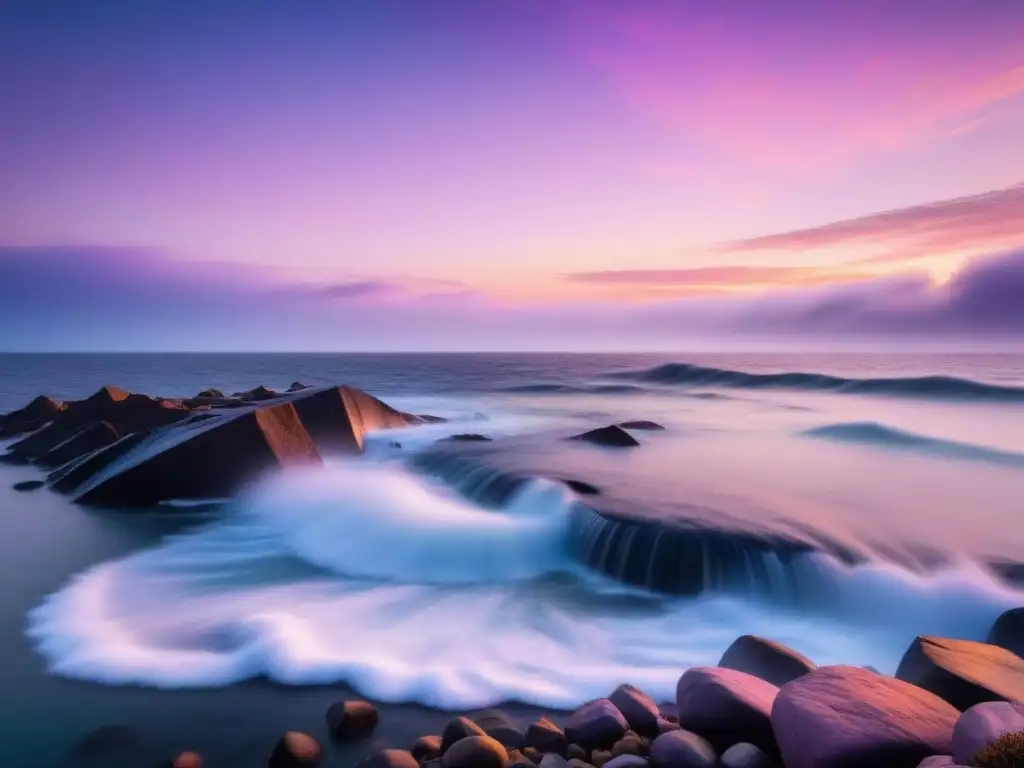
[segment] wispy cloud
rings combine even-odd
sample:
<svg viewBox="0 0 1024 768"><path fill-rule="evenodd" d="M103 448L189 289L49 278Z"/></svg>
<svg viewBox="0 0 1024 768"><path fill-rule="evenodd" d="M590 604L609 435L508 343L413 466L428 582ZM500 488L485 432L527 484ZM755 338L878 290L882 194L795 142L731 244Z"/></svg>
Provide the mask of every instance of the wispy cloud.
<svg viewBox="0 0 1024 768"><path fill-rule="evenodd" d="M745 289L816 284L870 278L871 274L837 270L833 268L786 266L760 266L730 265L674 269L651 269L617 270L570 273L561 276L565 280L599 286L643 286L726 289Z"/></svg>

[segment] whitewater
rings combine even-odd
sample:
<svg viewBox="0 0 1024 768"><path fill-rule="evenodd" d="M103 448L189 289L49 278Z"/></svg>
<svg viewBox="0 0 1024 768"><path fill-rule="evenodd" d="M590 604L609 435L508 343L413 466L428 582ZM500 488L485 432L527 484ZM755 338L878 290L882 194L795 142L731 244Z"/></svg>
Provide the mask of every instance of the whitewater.
<svg viewBox="0 0 1024 768"><path fill-rule="evenodd" d="M1015 503L1024 489L1024 416L1009 382L937 387L932 377L915 396L910 384L825 386L803 374L780 387L742 380L658 365L576 376L497 381L485 392L379 392L398 408L447 416L449 423L374 434L363 457L268 475L200 521L141 550L87 567L28 612L26 634L53 674L110 685L205 689L262 677L290 686L345 683L375 700L460 710L511 701L568 709L628 681L663 699L671 699L681 670L715 662L739 634L760 634L789 645L817 662L868 665L891 674L910 641L919 633L980 639L1001 611L1022 604L1024 594L994 566L1024 556ZM814 545L793 556L760 555L759 577L679 596L633 584L582 559L574 521L591 506L603 514L626 512L645 523L686 522L797 537ZM666 430L639 436L642 447L624 455L586 446L568 451L554 436L629 418L657 420ZM496 439L479 447L484 467L457 465L473 482L420 461L438 451L445 435L480 432ZM577 477L602 489L597 497L577 496L562 480Z"/></svg>

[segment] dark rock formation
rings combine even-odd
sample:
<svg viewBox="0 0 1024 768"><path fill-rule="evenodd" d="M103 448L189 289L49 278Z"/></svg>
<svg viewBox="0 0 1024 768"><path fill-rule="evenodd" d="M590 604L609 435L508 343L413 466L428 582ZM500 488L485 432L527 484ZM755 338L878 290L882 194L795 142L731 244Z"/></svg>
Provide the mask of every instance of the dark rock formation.
<svg viewBox="0 0 1024 768"><path fill-rule="evenodd" d="M1024 704L1013 704L1006 702L987 702L973 706L961 715L956 724L953 734L953 760L963 765L973 765L975 756L978 752L994 743L997 739L1007 733L1024 732Z"/></svg>
<svg viewBox="0 0 1024 768"><path fill-rule="evenodd" d="M475 722L484 732L488 736L495 739L507 749L522 749L525 745L525 732L509 719L507 715L499 710L489 710L482 713L475 718Z"/></svg>
<svg viewBox="0 0 1024 768"><path fill-rule="evenodd" d="M1014 608L1003 613L996 621L990 631L987 638L988 643L1008 650L1020 656L1024 656L1024 608Z"/></svg>
<svg viewBox="0 0 1024 768"><path fill-rule="evenodd" d="M832 666L820 668L781 687L772 709L771 720L785 768L859 768L863 766L913 766L928 756L951 753L953 728L959 714L956 709L933 694L908 683L855 667Z"/></svg>
<svg viewBox="0 0 1024 768"><path fill-rule="evenodd" d="M439 442L491 442L493 438L477 433L461 433L459 434L454 434L440 439Z"/></svg>
<svg viewBox="0 0 1024 768"><path fill-rule="evenodd" d="M404 750L390 749L385 749L374 753L358 764L359 768L420 768L420 763L414 758L410 752Z"/></svg>
<svg viewBox="0 0 1024 768"><path fill-rule="evenodd" d="M657 721L660 713L657 705L654 700L642 691L628 684L622 684L609 697L609 701L621 712L629 725L636 733L653 737L659 734Z"/></svg>
<svg viewBox="0 0 1024 768"><path fill-rule="evenodd" d="M65 440L52 447L36 460L39 465L47 467L57 467L65 464L75 459L117 442L121 437L118 432L110 423L103 421L98 421L83 427Z"/></svg>
<svg viewBox="0 0 1024 768"><path fill-rule="evenodd" d="M210 388L203 390L197 394L196 398L223 398L226 396L220 390L213 388Z"/></svg>
<svg viewBox="0 0 1024 768"><path fill-rule="evenodd" d="M312 736L296 731L289 731L284 734L275 746L268 763L268 768L306 768L320 765L322 757L322 750L319 744Z"/></svg>
<svg viewBox="0 0 1024 768"><path fill-rule="evenodd" d="M618 426L624 429L642 431L664 431L665 427L662 425L652 421L642 420L637 420L635 421L628 421L619 423Z"/></svg>
<svg viewBox="0 0 1024 768"><path fill-rule="evenodd" d="M572 440L576 440L607 447L634 447L641 444L621 427L614 425L605 427L596 429L568 438Z"/></svg>
<svg viewBox="0 0 1024 768"><path fill-rule="evenodd" d="M774 754L777 750L771 720L772 707L779 689L764 680L736 670L705 667L689 669L680 679L677 686L677 703L681 728L699 735L708 740L717 751L723 751L736 743L749 742L766 752Z"/></svg>
<svg viewBox="0 0 1024 768"><path fill-rule="evenodd" d="M536 749L541 753L557 753L563 757L567 756L568 741L564 732L560 727L547 718L542 718L527 728L525 736L525 745Z"/></svg>
<svg viewBox="0 0 1024 768"><path fill-rule="evenodd" d="M397 411L381 401L359 390L345 386L313 390L304 390L287 398L294 406L302 423L322 452L359 453L363 450L366 433L376 430L408 426L421 423L419 417Z"/></svg>
<svg viewBox="0 0 1024 768"><path fill-rule="evenodd" d="M622 714L609 699L599 699L586 703L570 716L566 722L565 729L566 736L570 743L577 744L587 750L598 748L609 748L622 738L628 729L628 723Z"/></svg>
<svg viewBox="0 0 1024 768"><path fill-rule="evenodd" d="M422 423L432 424L441 423L447 423L448 419L441 417L425 414L418 414L417 418L421 420Z"/></svg>
<svg viewBox="0 0 1024 768"><path fill-rule="evenodd" d="M58 415L67 407L60 401L44 396L38 396L23 408L0 417L0 439L5 439L39 429Z"/></svg>
<svg viewBox="0 0 1024 768"><path fill-rule="evenodd" d="M481 727L467 717L458 717L448 722L442 733L441 740L441 751L442 755L447 752L453 744L462 739L474 736L482 736L486 735Z"/></svg>
<svg viewBox="0 0 1024 768"><path fill-rule="evenodd" d="M357 700L351 700L335 703L329 708L326 714L326 720L329 733L334 740L341 741L349 741L367 737L374 731L379 722L379 714L377 708L368 702Z"/></svg>
<svg viewBox="0 0 1024 768"><path fill-rule="evenodd" d="M413 757L420 762L437 758L441 756L441 737L436 735L427 735L419 738L413 745L410 751Z"/></svg>
<svg viewBox="0 0 1024 768"><path fill-rule="evenodd" d="M713 768L717 763L717 754L709 743L697 734L683 730L679 730L660 735L652 744L649 762L652 768Z"/></svg>
<svg viewBox="0 0 1024 768"><path fill-rule="evenodd" d="M26 492L38 489L44 487L45 483L39 480L30 480L26 481L15 482L12 487L14 491Z"/></svg>
<svg viewBox="0 0 1024 768"><path fill-rule="evenodd" d="M443 754L442 761L443 768L506 768L509 762L507 750L497 740L485 735L467 737L457 741Z"/></svg>
<svg viewBox="0 0 1024 768"><path fill-rule="evenodd" d="M781 686L815 669L815 664L797 652L783 645L767 639L751 635L744 635L733 642L723 655L719 666L753 675L776 686Z"/></svg>
<svg viewBox="0 0 1024 768"><path fill-rule="evenodd" d="M249 402L258 402L273 399L280 397L281 394L275 390L262 385L260 385L251 390L245 392L237 393L233 396Z"/></svg>
<svg viewBox="0 0 1024 768"><path fill-rule="evenodd" d="M579 480L562 478L561 481L563 483L569 488L578 494L583 495L598 495L601 493L600 489L593 485Z"/></svg>
<svg viewBox="0 0 1024 768"><path fill-rule="evenodd" d="M982 702L1002 700L1024 702L1024 661L1014 653L993 645L970 641L931 637L917 637L906 652L897 669L896 677L932 692L962 711Z"/></svg>
<svg viewBox="0 0 1024 768"><path fill-rule="evenodd" d="M302 383L298 381L294 381L290 386L286 392L295 392L311 388L311 386Z"/></svg>

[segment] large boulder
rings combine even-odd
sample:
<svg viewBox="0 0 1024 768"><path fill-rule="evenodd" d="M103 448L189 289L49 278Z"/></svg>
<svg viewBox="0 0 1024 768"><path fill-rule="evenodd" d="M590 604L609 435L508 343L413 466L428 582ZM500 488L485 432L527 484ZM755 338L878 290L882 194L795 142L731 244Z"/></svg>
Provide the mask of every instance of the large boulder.
<svg viewBox="0 0 1024 768"><path fill-rule="evenodd" d="M555 753L563 757L567 756L568 741L564 732L559 726L547 718L543 717L526 728L525 745L528 748L532 747L541 753Z"/></svg>
<svg viewBox="0 0 1024 768"><path fill-rule="evenodd" d="M989 746L1005 733L1024 732L1024 704L1014 704L1006 702L987 702L973 706L961 715L954 729L953 736L953 757L956 762L965 765L974 765L974 756L981 750Z"/></svg>
<svg viewBox="0 0 1024 768"><path fill-rule="evenodd" d="M292 403L280 403L272 406L225 412L220 415L152 433L74 492L79 502L124 506L146 506L171 499L227 498L256 475L272 467L294 464L319 464L321 459L314 442L303 426Z"/></svg>
<svg viewBox="0 0 1024 768"><path fill-rule="evenodd" d="M610 748L623 737L628 729L628 724L624 716L614 704L607 699L600 699L584 704L566 720L565 731L568 742L580 745L586 750Z"/></svg>
<svg viewBox="0 0 1024 768"><path fill-rule="evenodd" d="M653 699L642 691L628 684L622 684L609 697L609 701L622 713L630 727L639 734L650 736L655 736L659 734L658 726L659 708Z"/></svg>
<svg viewBox="0 0 1024 768"><path fill-rule="evenodd" d="M987 637L987 642L1010 651L1020 656L1024 656L1024 606L1006 611L996 620Z"/></svg>
<svg viewBox="0 0 1024 768"><path fill-rule="evenodd" d="M348 386L339 386L312 390L303 390L288 396L288 401L293 404L303 424L321 451L339 453L362 453L367 432L383 429L402 427L422 423L421 418L395 409L366 393Z"/></svg>
<svg viewBox="0 0 1024 768"><path fill-rule="evenodd" d="M507 751L498 741L486 735L472 736L458 740L442 755L442 768L506 768L509 760Z"/></svg>
<svg viewBox="0 0 1024 768"><path fill-rule="evenodd" d="M606 427L595 429L575 436L570 439L607 447L633 447L641 445L634 437L617 425L612 425Z"/></svg>
<svg viewBox="0 0 1024 768"><path fill-rule="evenodd" d="M869 766L913 767L926 757L951 753L953 729L959 714L955 708L934 694L903 681L851 666L822 667L783 686L775 700L771 716L773 729L785 768L859 768Z"/></svg>
<svg viewBox="0 0 1024 768"><path fill-rule="evenodd" d="M21 409L0 417L0 439L5 439L38 429L53 419L67 407L60 401L44 396L38 396Z"/></svg>
<svg viewBox="0 0 1024 768"><path fill-rule="evenodd" d="M711 768L717 764L717 755L711 744L695 733L683 730L679 730L660 735L652 742L649 759L651 768Z"/></svg>
<svg viewBox="0 0 1024 768"><path fill-rule="evenodd" d="M743 635L732 643L721 658L719 666L753 675L776 686L781 686L815 669L816 665L805 657L790 648L768 639L752 635Z"/></svg>
<svg viewBox="0 0 1024 768"><path fill-rule="evenodd" d="M896 677L936 694L961 711L981 702L1001 700L1019 702L1024 701L1024 660L1006 649L980 642L932 637L917 637L902 658L896 673Z"/></svg>
<svg viewBox="0 0 1024 768"><path fill-rule="evenodd" d="M772 707L779 690L776 686L752 675L729 669L704 667L690 669L681 677L677 685L677 700L679 723L682 729L696 733L709 741L716 750L723 751L736 743L749 742L767 752L775 753L776 747L771 721Z"/></svg>

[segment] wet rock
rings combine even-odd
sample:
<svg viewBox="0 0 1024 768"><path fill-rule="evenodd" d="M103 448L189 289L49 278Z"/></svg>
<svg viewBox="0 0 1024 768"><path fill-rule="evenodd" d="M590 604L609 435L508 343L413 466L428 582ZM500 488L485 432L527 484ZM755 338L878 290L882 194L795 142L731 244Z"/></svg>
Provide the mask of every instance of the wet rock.
<svg viewBox="0 0 1024 768"><path fill-rule="evenodd" d="M572 437L570 439L607 447L634 447L641 444L621 427L613 425L589 431Z"/></svg>
<svg viewBox="0 0 1024 768"><path fill-rule="evenodd" d="M294 392L311 388L311 386L302 383L298 381L294 381L290 386L287 391L290 392Z"/></svg>
<svg viewBox="0 0 1024 768"><path fill-rule="evenodd" d="M263 385L259 385L253 389L245 392L238 393L234 396L246 401L257 402L273 399L280 397L281 393L273 389Z"/></svg>
<svg viewBox="0 0 1024 768"><path fill-rule="evenodd" d="M224 398L225 396L223 392L217 389L213 388L209 388L201 391L195 396L198 398Z"/></svg>
<svg viewBox="0 0 1024 768"><path fill-rule="evenodd" d="M648 760L644 757L632 754L623 754L612 758L609 762L605 764L604 768L646 768L648 765Z"/></svg>
<svg viewBox="0 0 1024 768"><path fill-rule="evenodd" d="M44 396L38 396L21 409L0 417L0 439L5 439L29 432L40 428L53 419L67 407L60 401Z"/></svg>
<svg viewBox="0 0 1024 768"><path fill-rule="evenodd" d="M507 715L499 710L488 710L477 716L475 720L476 724L483 730L485 734L495 739L507 749L520 749L525 746L525 732L509 719Z"/></svg>
<svg viewBox="0 0 1024 768"><path fill-rule="evenodd" d="M415 759L410 752L404 750L390 749L385 749L373 753L359 764L359 768L420 768L420 764Z"/></svg>
<svg viewBox="0 0 1024 768"><path fill-rule="evenodd" d="M988 643L1008 650L1020 656L1024 656L1024 607L1007 610L997 619L990 631L987 638Z"/></svg>
<svg viewBox="0 0 1024 768"><path fill-rule="evenodd" d="M547 718L543 717L527 727L524 742L527 748L533 748L542 753L556 753L564 757L567 756L568 741L564 732L559 726Z"/></svg>
<svg viewBox="0 0 1024 768"><path fill-rule="evenodd" d="M80 758L90 758L105 757L117 752L133 747L141 741L142 735L139 730L130 726L120 725L109 725L97 728L87 733L76 742L72 750L74 756Z"/></svg>
<svg viewBox="0 0 1024 768"><path fill-rule="evenodd" d="M462 433L458 434L454 434L440 439L439 442L488 442L492 441L492 438L478 433Z"/></svg>
<svg viewBox="0 0 1024 768"><path fill-rule="evenodd" d="M572 743L567 748L567 755L568 759L586 760L588 755L586 750L581 745Z"/></svg>
<svg viewBox="0 0 1024 768"><path fill-rule="evenodd" d="M562 479L561 481L569 488L578 494L583 495L598 495L602 492L597 487L583 481L572 479Z"/></svg>
<svg viewBox="0 0 1024 768"><path fill-rule="evenodd" d="M335 703L329 708L326 714L327 727L332 739L339 741L349 741L364 738L372 734L379 722L379 713L376 707L366 701L358 700L352 700Z"/></svg>
<svg viewBox="0 0 1024 768"><path fill-rule="evenodd" d="M974 756L981 750L989 746L1005 733L1024 732L1024 704L1003 702L987 702L973 706L961 715L956 724L953 734L953 757L956 762L965 765L974 764Z"/></svg>
<svg viewBox="0 0 1024 768"><path fill-rule="evenodd" d="M726 651L720 661L718 666L750 674L777 686L781 686L815 669L816 665L805 657L793 650L781 644L758 636L744 635L737 639Z"/></svg>
<svg viewBox="0 0 1024 768"><path fill-rule="evenodd" d="M903 681L851 666L831 666L820 668L789 683L779 690L770 717L785 768L853 768L878 765L913 766L928 756L951 753L953 728L959 714L955 708L933 694Z"/></svg>
<svg viewBox="0 0 1024 768"><path fill-rule="evenodd" d="M46 467L56 467L117 442L121 438L118 432L109 422L99 421L84 427L37 458L37 463Z"/></svg>
<svg viewBox="0 0 1024 768"><path fill-rule="evenodd" d="M628 421L619 423L618 426L624 429L642 431L664 431L665 427L656 422L645 420L638 420L634 421Z"/></svg>
<svg viewBox="0 0 1024 768"><path fill-rule="evenodd" d="M38 489L44 487L45 483L39 480L29 480L27 481L23 481L17 482L12 485L13 490L22 492L26 492Z"/></svg>
<svg viewBox="0 0 1024 768"><path fill-rule="evenodd" d="M194 752L183 752L177 756L167 764L169 768L202 768L203 763L200 755Z"/></svg>
<svg viewBox="0 0 1024 768"><path fill-rule="evenodd" d="M441 753L441 737L436 735L429 735L418 738L411 748L411 753L417 761L431 760L440 757Z"/></svg>
<svg viewBox="0 0 1024 768"><path fill-rule="evenodd" d="M613 745L611 753L614 758L624 754L631 754L643 756L646 752L644 744L641 738L638 735L629 733Z"/></svg>
<svg viewBox="0 0 1024 768"><path fill-rule="evenodd" d="M962 711L982 702L999 700L1024 701L1024 660L1012 652L994 645L971 641L932 637L917 637L901 660L895 677L932 692Z"/></svg>
<svg viewBox="0 0 1024 768"><path fill-rule="evenodd" d="M649 762L652 768L713 768L717 762L717 755L711 744L697 734L682 729L660 735L652 744Z"/></svg>
<svg viewBox="0 0 1024 768"><path fill-rule="evenodd" d="M779 689L766 681L745 673L729 669L704 667L690 669L681 677L677 685L677 700L679 724L684 730L691 731L708 740L716 750L722 751L739 742L749 742L767 752L775 753L776 745L771 720L772 707Z"/></svg>
<svg viewBox="0 0 1024 768"><path fill-rule="evenodd" d="M307 734L295 731L289 731L284 734L278 742L273 751L269 760L268 768L304 768L320 765L322 758L322 750L319 743L312 737Z"/></svg>
<svg viewBox="0 0 1024 768"><path fill-rule="evenodd" d="M628 724L624 716L609 699L599 699L586 703L566 720L565 733L568 740L586 749L609 748L622 738L628 729Z"/></svg>
<svg viewBox="0 0 1024 768"><path fill-rule="evenodd" d="M720 759L720 768L774 768L774 761L755 745L747 743L739 743L728 748L722 755Z"/></svg>
<svg viewBox="0 0 1024 768"><path fill-rule="evenodd" d="M457 717L448 722L442 733L441 740L441 751L442 755L447 752L453 744L462 739L475 736L482 736L486 735L481 727L467 717Z"/></svg>
<svg viewBox="0 0 1024 768"><path fill-rule="evenodd" d="M460 739L452 744L444 753L442 759L442 768L506 768L508 764L508 754L506 750L497 740L485 735L477 735Z"/></svg>
<svg viewBox="0 0 1024 768"><path fill-rule="evenodd" d="M642 691L628 684L622 684L609 697L609 701L622 713L630 727L639 734L654 736L659 734L658 725L659 709L654 700Z"/></svg>

